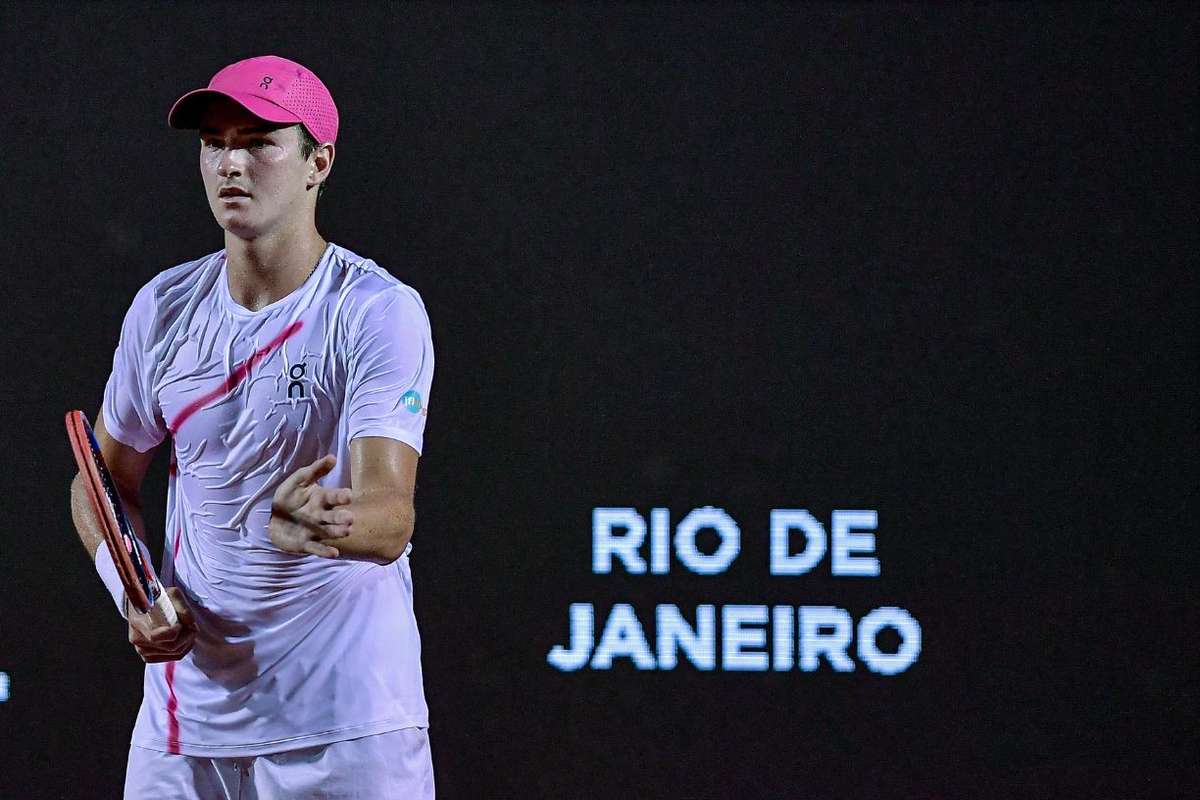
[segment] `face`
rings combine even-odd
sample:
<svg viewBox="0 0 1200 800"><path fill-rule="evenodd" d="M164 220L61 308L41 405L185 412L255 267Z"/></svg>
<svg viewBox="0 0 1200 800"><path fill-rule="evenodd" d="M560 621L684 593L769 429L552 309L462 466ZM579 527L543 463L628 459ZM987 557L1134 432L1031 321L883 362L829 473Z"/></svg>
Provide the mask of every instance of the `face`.
<svg viewBox="0 0 1200 800"><path fill-rule="evenodd" d="M229 99L219 98L211 103L202 117L200 131L200 165L207 198L214 217L224 230L244 239L252 239L307 218L314 214L316 189L313 183L315 152L306 159L301 156L301 138L298 126L281 127L276 123L266 123ZM246 194L228 194L231 189L240 190Z"/></svg>

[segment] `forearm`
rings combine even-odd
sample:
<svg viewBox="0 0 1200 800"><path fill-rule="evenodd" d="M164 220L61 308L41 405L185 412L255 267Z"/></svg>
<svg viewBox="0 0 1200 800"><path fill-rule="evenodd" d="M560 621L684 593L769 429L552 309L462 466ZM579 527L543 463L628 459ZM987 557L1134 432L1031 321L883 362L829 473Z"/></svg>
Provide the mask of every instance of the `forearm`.
<svg viewBox="0 0 1200 800"><path fill-rule="evenodd" d="M415 523L415 511L410 498L398 498L393 492L378 491L369 493L355 493L348 508L354 514L349 536L320 540L325 544L337 548L341 558L364 560L382 564L390 563L401 555L411 538Z"/></svg>
<svg viewBox="0 0 1200 800"><path fill-rule="evenodd" d="M73 519L79 539L94 562L97 549L105 541L102 525L92 504L82 475L77 474L71 485L71 506ZM122 494L121 498L124 511L138 537L145 543L146 540L140 499Z"/></svg>

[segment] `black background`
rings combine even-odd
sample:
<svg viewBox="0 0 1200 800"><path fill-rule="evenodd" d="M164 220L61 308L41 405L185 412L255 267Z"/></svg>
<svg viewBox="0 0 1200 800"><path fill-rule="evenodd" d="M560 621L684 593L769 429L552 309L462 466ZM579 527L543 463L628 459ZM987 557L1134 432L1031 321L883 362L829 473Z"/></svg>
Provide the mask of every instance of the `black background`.
<svg viewBox="0 0 1200 800"><path fill-rule="evenodd" d="M142 669L73 532L67 500L73 469L61 422L67 408L97 409L123 315L137 288L159 271L222 247L198 178L194 136L165 127L170 102L238 58L273 52L307 64L330 86L343 116L336 163L317 221L325 237L378 261L424 296L438 356L419 478L413 572L440 797L1189 797L1195 715L1180 729L1167 722L1195 703L1193 651L1196 512L1196 15L1168 5L478 5L108 4L3 6L2 17L5 404L5 472L0 668L12 676L12 700L0 706L0 797L118 797ZM924 653L905 674L767 673L637 672L625 660L610 672L556 673L544 658L565 637L570 602L633 603L651 634L655 603L772 603L907 608L923 625ZM742 527L743 553L724 576L590 574L590 516L594 506L670 507L673 522L707 504L726 508ZM765 563L770 509L877 509L879 579L832 578L826 561L808 577L771 578ZM163 516L165 455L145 484L149 530Z"/></svg>

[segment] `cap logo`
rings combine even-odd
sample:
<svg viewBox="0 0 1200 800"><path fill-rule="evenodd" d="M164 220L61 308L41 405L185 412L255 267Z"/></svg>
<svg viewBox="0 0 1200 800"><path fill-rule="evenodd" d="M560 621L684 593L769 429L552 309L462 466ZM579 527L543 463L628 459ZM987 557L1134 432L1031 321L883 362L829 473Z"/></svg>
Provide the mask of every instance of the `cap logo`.
<svg viewBox="0 0 1200 800"><path fill-rule="evenodd" d="M263 77L259 85L260 88L265 90L269 89L271 84L273 80L272 76L267 75Z"/></svg>

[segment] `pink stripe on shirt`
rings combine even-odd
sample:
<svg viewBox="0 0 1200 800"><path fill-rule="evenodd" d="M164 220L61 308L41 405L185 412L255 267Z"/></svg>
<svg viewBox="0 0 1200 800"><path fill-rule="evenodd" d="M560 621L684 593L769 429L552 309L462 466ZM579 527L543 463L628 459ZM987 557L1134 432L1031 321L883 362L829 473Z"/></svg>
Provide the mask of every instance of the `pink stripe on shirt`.
<svg viewBox="0 0 1200 800"><path fill-rule="evenodd" d="M187 419L210 402L229 393L248 375L253 366L269 355L303 326L303 321L297 320L289 325L269 343L255 352L240 365L217 387L186 406L167 427L173 435Z"/></svg>

